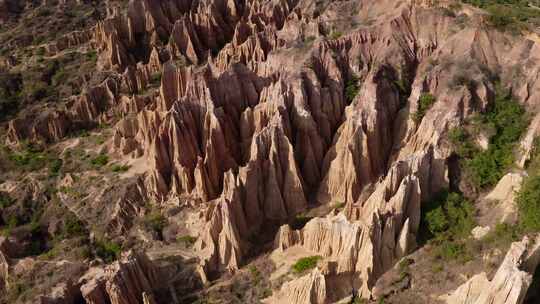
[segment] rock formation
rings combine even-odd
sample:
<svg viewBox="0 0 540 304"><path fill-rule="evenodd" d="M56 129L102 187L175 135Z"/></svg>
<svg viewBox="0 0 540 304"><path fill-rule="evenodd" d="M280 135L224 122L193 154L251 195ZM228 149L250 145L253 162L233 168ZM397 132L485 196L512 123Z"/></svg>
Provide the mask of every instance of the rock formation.
<svg viewBox="0 0 540 304"><path fill-rule="evenodd" d="M87 303L98 304L107 303L116 304L139 303L143 303L143 293L149 295L159 285L159 278L155 267L144 254L131 251L126 253L120 260L102 269L90 269L80 280L81 287L80 288L82 295Z"/></svg>
<svg viewBox="0 0 540 304"><path fill-rule="evenodd" d="M285 302L293 304L322 304L327 303L326 292L327 294L325 277L317 267L310 273L294 281L286 283L282 286L281 291L275 296L268 301L271 303L281 303Z"/></svg>
<svg viewBox="0 0 540 304"><path fill-rule="evenodd" d="M26 141L39 142L53 149L71 147L66 139L82 129L98 131L97 126L108 129L112 137L98 146L80 145L84 155L108 153L107 164L92 172L106 177L84 197L70 197L67 193L35 194L34 203L45 203L58 198L63 207L129 246L134 234L146 247L167 247L170 240L149 240L136 231L152 209L160 210L171 230L198 239L188 250L205 276L217 278L224 272L234 275L263 247L256 242L274 238L274 250L285 251L299 247L323 257L323 267L285 284L272 299L280 303L329 303L349 296L352 289L362 298L370 298L376 280L417 247L422 205L441 190L455 187L459 180L450 163L456 154L448 140L449 131L490 108L500 82L534 115L540 95L539 42L491 28L483 12L464 4L457 7L450 1L392 0L339 2L300 0L131 0L121 5L114 0L96 4L94 14L107 16L88 28L56 36L52 42L36 44L29 36L10 43L31 44L30 53L45 49L44 61L72 51L82 54L95 49L99 55L92 74L81 77L82 92L54 105L37 103L8 119L6 142L13 150ZM92 267L81 280L60 284L41 302L56 303L81 296L89 304L161 303L155 292L160 283L155 266L143 253L131 252L112 265ZM530 281L527 255L526 240L513 246L493 281L480 274L449 298L458 303L496 303L506 292L519 304ZM506 215L523 176L510 172L485 199L503 201ZM534 154L540 119L536 114L520 144L518 164L523 169ZM31 3L0 0L0 23L26 10L51 2ZM0 247L0 279L5 287L12 256ZM289 226L301 213L310 211L318 215L297 231ZM112 164L139 164L137 173L118 174ZM321 215L335 205L345 205L344 211ZM190 226L182 222L192 215L200 222ZM69 185L77 184L76 172L70 172ZM5 66L20 65L18 59L10 57ZM66 186L59 178L46 185ZM422 103L426 96L433 97L427 109ZM54 5L57 10L70 3L66 0ZM22 66L39 62L34 57ZM90 166L84 158L81 167Z"/></svg>
<svg viewBox="0 0 540 304"><path fill-rule="evenodd" d="M446 298L446 302L450 304L471 303L477 304L492 303L504 303L508 304L517 303L523 303L529 286L532 281L532 276L539 262L540 252L539 239L531 240L526 236L522 241L513 243L493 278L489 280L484 272L474 276Z"/></svg>

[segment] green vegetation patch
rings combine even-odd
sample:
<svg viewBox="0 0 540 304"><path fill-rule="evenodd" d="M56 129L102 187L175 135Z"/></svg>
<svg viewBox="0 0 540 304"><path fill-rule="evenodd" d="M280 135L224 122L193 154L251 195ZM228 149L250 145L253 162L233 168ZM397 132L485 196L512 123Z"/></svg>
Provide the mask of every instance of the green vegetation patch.
<svg viewBox="0 0 540 304"><path fill-rule="evenodd" d="M13 205L15 201L8 195L0 192L0 209L4 209L9 207Z"/></svg>
<svg viewBox="0 0 540 304"><path fill-rule="evenodd" d="M301 229L314 217L309 216L305 214L297 214L291 224L291 228L295 229L296 230Z"/></svg>
<svg viewBox="0 0 540 304"><path fill-rule="evenodd" d="M94 244L95 255L101 258L104 262L109 263L113 262L114 261L120 257L121 249L120 245L114 242L106 240L96 240Z"/></svg>
<svg viewBox="0 0 540 304"><path fill-rule="evenodd" d="M112 172L119 173L127 172L130 168L132 166L126 165L122 165L116 164L111 167Z"/></svg>
<svg viewBox="0 0 540 304"><path fill-rule="evenodd" d="M489 140L488 150L483 151L479 150L472 142L472 138L471 131L464 128L458 128L452 129L449 133L449 140L460 157L464 159L465 170L473 185L480 188L484 188L495 185L511 166L514 162L514 149L518 141L522 134L527 128L528 122L524 108L507 92L500 88L498 88L494 103L488 108L487 112L479 115L475 120L475 125L472 131L476 133L480 130L488 130L493 134Z"/></svg>
<svg viewBox="0 0 540 304"><path fill-rule="evenodd" d="M187 246L190 247L194 245L197 239L196 237L188 235L184 235L186 236L181 236L177 238L177 241L183 243Z"/></svg>
<svg viewBox="0 0 540 304"><path fill-rule="evenodd" d="M489 16L487 20L490 24L501 30L509 30L515 32L531 27L536 27L540 26L540 4L538 1L524 0L463 0L463 2L482 8L488 12Z"/></svg>
<svg viewBox="0 0 540 304"><path fill-rule="evenodd" d="M340 31L333 31L330 35L330 39L334 40L337 39L338 39L344 34Z"/></svg>
<svg viewBox="0 0 540 304"><path fill-rule="evenodd" d="M421 229L420 233L421 241L430 241L435 247L435 255L446 260L467 259L468 254L464 240L469 236L471 231L475 224L474 217L474 206L460 194L454 192L442 191L433 199L422 207Z"/></svg>
<svg viewBox="0 0 540 304"><path fill-rule="evenodd" d="M422 93L419 99L418 104L417 110L414 114L413 118L416 123L420 122L428 111L436 101L435 97L429 93Z"/></svg>
<svg viewBox="0 0 540 304"><path fill-rule="evenodd" d="M146 228L159 234L160 235L167 224L167 220L160 212L156 210L149 213L144 217L143 223Z"/></svg>
<svg viewBox="0 0 540 304"><path fill-rule="evenodd" d="M298 274L310 269L312 269L316 267L319 260L323 259L322 258L321 256L310 256L308 257L304 257L299 259L296 263L292 265L292 268L293 272Z"/></svg>
<svg viewBox="0 0 540 304"><path fill-rule="evenodd" d="M63 237L66 238L70 238L78 236L82 236L86 234L86 229L84 223L77 218L77 216L70 212L69 212L67 216L65 217L63 225Z"/></svg>
<svg viewBox="0 0 540 304"><path fill-rule="evenodd" d="M540 176L537 171L536 175L530 177L526 179L524 183L517 196L517 201L519 212L520 225L527 231L540 231Z"/></svg>
<svg viewBox="0 0 540 304"><path fill-rule="evenodd" d="M44 150L42 147L29 143L22 143L20 147L17 150L6 147L4 147L0 153L4 154L12 165L18 169L29 172L30 171L36 171L49 166L51 175L57 174L61 166L58 159L49 151Z"/></svg>
<svg viewBox="0 0 540 304"><path fill-rule="evenodd" d="M109 157L105 154L100 154L92 159L90 162L93 166L99 168L105 166L109 161Z"/></svg>
<svg viewBox="0 0 540 304"><path fill-rule="evenodd" d="M359 91L359 84L358 86L359 79L355 76L353 75L350 80L349 79L346 83L345 90L345 95L346 99L349 103L353 101Z"/></svg>

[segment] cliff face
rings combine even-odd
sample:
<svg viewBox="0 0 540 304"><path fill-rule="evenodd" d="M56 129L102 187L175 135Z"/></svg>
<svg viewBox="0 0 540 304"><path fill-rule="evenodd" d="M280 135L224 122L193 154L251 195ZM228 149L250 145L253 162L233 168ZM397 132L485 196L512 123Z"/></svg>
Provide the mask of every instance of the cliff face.
<svg viewBox="0 0 540 304"><path fill-rule="evenodd" d="M102 227L107 237L117 237L130 246L131 237L142 243L141 247L157 251L181 238L198 237L190 249L166 249L193 257L201 270L212 278L239 273L245 264L258 256L269 238L274 240L273 250L286 253L297 247L323 257L323 267L283 285L270 301L281 303L328 303L346 298L354 290L358 297L370 299L376 280L417 248L423 206L439 192L460 184L451 163L457 152L447 140L451 129L468 124L477 114L490 110L499 84L503 83L529 112L535 113L540 96L540 46L537 40L496 30L486 24L485 13L468 5L452 6L452 1L376 1L358 0L347 3L301 0L252 1L248 0L129 0L124 6L105 1L106 15L89 28L60 36L43 47L48 60L72 50L95 50L95 74L84 78L84 89L55 106L38 105L13 117L6 125L6 145L13 148L31 142L62 149L59 159L71 163L64 155L77 131L107 129L109 135L96 147L83 146L83 159L92 153L112 156L104 162L120 177L108 176L81 197L72 198L74 180L68 185L59 185L58 201L88 223ZM155 290L161 288L159 275L146 255L132 252L110 266L92 268L75 284L59 287L56 298L70 298L73 289L89 303L161 303ZM448 298L449 303L491 303L508 290L518 304L531 279L504 260L505 274L498 274L490 281L485 275L471 280ZM535 115L520 142L516 162L522 169L533 156L540 118ZM9 284L10 257L0 249L0 288ZM0 1L0 22L24 10L7 1ZM304 226L293 230L291 223L309 211L317 215ZM96 155L91 161L95 175L108 175ZM344 205L344 210L327 212L334 205ZM510 276L517 287L503 285ZM511 248L509 256L519 255L517 249ZM120 183L136 175L126 186Z"/></svg>

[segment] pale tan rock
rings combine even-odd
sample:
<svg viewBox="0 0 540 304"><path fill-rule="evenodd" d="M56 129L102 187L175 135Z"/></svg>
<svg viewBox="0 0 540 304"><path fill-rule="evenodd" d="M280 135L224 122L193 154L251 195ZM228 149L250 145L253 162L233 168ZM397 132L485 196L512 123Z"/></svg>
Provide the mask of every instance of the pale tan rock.
<svg viewBox="0 0 540 304"><path fill-rule="evenodd" d="M104 269L94 268L90 269L80 280L82 295L87 303L96 304L110 303L117 304L143 303L143 293L150 296L159 283L159 277L157 273L157 269L148 258L146 255L132 251L123 254L121 259L108 266Z"/></svg>
<svg viewBox="0 0 540 304"><path fill-rule="evenodd" d="M536 114L532 120L525 134L520 142L519 155L516 160L516 164L521 168L525 168L526 165L533 155L531 154L538 151L534 151L535 147L535 141L537 138L540 131L540 114Z"/></svg>
<svg viewBox="0 0 540 304"><path fill-rule="evenodd" d="M312 272L294 281L285 283L277 295L267 300L266 303L277 303L306 304L323 304L328 303L326 293L327 293L326 286L325 277L317 267Z"/></svg>
<svg viewBox="0 0 540 304"><path fill-rule="evenodd" d="M65 136L69 130L70 120L68 116L62 111L56 111L55 110L42 112L36 118L32 115L28 115L24 117L14 119L9 122L7 139L10 144L17 144L24 140L29 139L33 141L53 142L57 141Z"/></svg>
<svg viewBox="0 0 540 304"><path fill-rule="evenodd" d="M0 291L4 291L8 289L9 287L9 259L6 255L1 249L0 251Z"/></svg>
<svg viewBox="0 0 540 304"><path fill-rule="evenodd" d="M391 85L388 80L377 76L381 71L376 71L368 76L353 103L345 110L345 122L337 132L336 138L325 158L323 165L323 179L319 189L318 200L323 203L332 200L340 202L354 202L358 199L360 192L364 186L376 180L383 170L391 151L392 130L388 127L395 118L399 104L399 97L396 91L390 89Z"/></svg>
<svg viewBox="0 0 540 304"><path fill-rule="evenodd" d="M485 196L480 204L484 207L480 209L486 209L479 214L480 218L480 223L492 225L503 222L508 223L514 223L517 219L517 202L515 201L516 195L520 189L524 178L526 177L526 173L522 172L518 172L516 173L509 173L502 177L493 190Z"/></svg>
<svg viewBox="0 0 540 304"><path fill-rule="evenodd" d="M230 202L224 198L220 198L213 203L206 216L208 221L195 246L199 253L201 264L206 273L214 271L228 271L233 272L239 268L243 256L246 252L246 248L238 232L239 221L243 221L245 219L235 216L239 213L235 209L240 207L238 203Z"/></svg>
<svg viewBox="0 0 540 304"><path fill-rule="evenodd" d="M491 229L489 226L485 227L479 226L474 227L471 232L473 237L478 240L481 239L489 233Z"/></svg>
<svg viewBox="0 0 540 304"><path fill-rule="evenodd" d="M503 261L492 280L488 280L484 272L471 278L468 282L461 286L446 298L446 302L450 304L470 303L475 304L516 304L523 303L528 288L532 281L532 275L538 265L539 245L540 240L537 235L535 239L530 239L525 236L521 242L513 242Z"/></svg>
<svg viewBox="0 0 540 304"><path fill-rule="evenodd" d="M67 282L63 282L53 287L52 291L46 296L42 296L38 299L40 304L66 304L75 302L80 296L80 290L78 286L74 285L72 281L68 280Z"/></svg>

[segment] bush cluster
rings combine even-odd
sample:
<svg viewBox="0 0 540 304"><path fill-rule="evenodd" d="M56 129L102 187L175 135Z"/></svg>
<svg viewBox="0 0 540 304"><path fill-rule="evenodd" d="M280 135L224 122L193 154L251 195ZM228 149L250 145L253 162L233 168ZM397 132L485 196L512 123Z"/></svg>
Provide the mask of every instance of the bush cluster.
<svg viewBox="0 0 540 304"><path fill-rule="evenodd" d="M489 145L487 150L476 154L467 164L470 170L473 183L481 188L494 185L504 174L507 169L513 164L514 160L513 150L522 133L526 130L528 122L525 116L525 111L522 106L515 101L509 93L502 93L499 91L492 106L486 114L481 116L481 127L486 129L488 128L494 130L495 134L490 139Z"/></svg>
<svg viewBox="0 0 540 304"><path fill-rule="evenodd" d="M517 202L519 210L519 214L520 224L525 230L530 231L540 231L540 176L537 172L536 174L528 178L524 183L520 191L517 196Z"/></svg>
<svg viewBox="0 0 540 304"><path fill-rule="evenodd" d="M309 257L304 257L299 259L296 263L292 265L292 269L294 273L301 273L305 271L313 268L317 266L318 261L323 258L320 256L307 256Z"/></svg>
<svg viewBox="0 0 540 304"><path fill-rule="evenodd" d="M111 241L105 240L95 240L94 245L95 255L101 258L106 263L110 263L114 261L119 258L121 251L121 246L116 243Z"/></svg>
<svg viewBox="0 0 540 304"><path fill-rule="evenodd" d="M359 79L357 77L353 75L346 83L345 90L345 96L348 102L352 102L358 93L359 89L358 83Z"/></svg>
<svg viewBox="0 0 540 304"><path fill-rule="evenodd" d="M489 130L494 134L490 137L487 151L482 151L475 146L472 141L473 137L468 130L462 127L455 128L449 131L448 137L450 142L453 146L455 151L464 160L464 169L473 185L480 188L484 188L495 185L505 173L510 168L514 161L514 149L518 141L522 134L527 128L528 122L524 108L507 92L499 87L495 100L485 113L480 114L475 120L476 127L471 132L478 132L478 130Z"/></svg>
<svg viewBox="0 0 540 304"><path fill-rule="evenodd" d="M455 192L441 191L434 199L427 203L422 208L421 229L420 234L421 242L429 241L436 246L436 255L446 260L462 258L466 255L466 247L463 241L470 233L475 224L474 217L474 206L460 194Z"/></svg>
<svg viewBox="0 0 540 304"><path fill-rule="evenodd" d="M419 99L418 104L417 110L414 114L413 118L416 123L420 122L425 115L428 110L432 107L436 100L434 96L429 93L422 93Z"/></svg>
<svg viewBox="0 0 540 304"><path fill-rule="evenodd" d="M144 226L148 229L155 232L156 233L161 236L163 230L167 224L167 219L158 211L153 211L144 216Z"/></svg>
<svg viewBox="0 0 540 304"><path fill-rule="evenodd" d="M104 154L101 154L97 156L90 161L93 166L99 168L104 166L109 162L109 158L108 156Z"/></svg>
<svg viewBox="0 0 540 304"><path fill-rule="evenodd" d="M540 10L529 6L529 3L534 4L535 1L527 0L463 0L463 2L485 9L489 13L488 22L497 28L502 30L519 31L530 26L537 27L540 23ZM537 0L536 6L540 6L540 4Z"/></svg>

